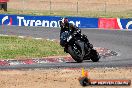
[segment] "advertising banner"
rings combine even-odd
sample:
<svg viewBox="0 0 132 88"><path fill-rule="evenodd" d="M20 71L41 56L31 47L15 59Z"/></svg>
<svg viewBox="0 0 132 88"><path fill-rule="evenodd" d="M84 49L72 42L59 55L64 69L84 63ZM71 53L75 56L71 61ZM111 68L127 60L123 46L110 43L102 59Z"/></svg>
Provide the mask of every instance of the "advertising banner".
<svg viewBox="0 0 132 88"><path fill-rule="evenodd" d="M119 18L99 18L98 23L98 28L108 29L121 30L125 30L129 29L132 30L132 18L121 19Z"/></svg>
<svg viewBox="0 0 132 88"><path fill-rule="evenodd" d="M76 25L77 27L82 28L90 28L94 29L98 28L105 29L112 29L121 30L125 30L129 29L132 30L132 18L121 19L119 18L95 18L79 17L68 17L70 23L72 23ZM58 16L36 16L20 15L8 15L4 14L6 15L1 14L0 17L0 25L8 25L23 26L34 26L49 27L59 27L59 19L60 21L62 17Z"/></svg>
<svg viewBox="0 0 132 88"><path fill-rule="evenodd" d="M50 27L59 27L59 19L60 21L62 17L56 16L33 16L17 15L0 15L0 25L9 25L24 26L35 26ZM78 27L83 28L97 28L98 26L98 18L93 18L77 17L69 17L68 16L69 22L74 24Z"/></svg>
<svg viewBox="0 0 132 88"><path fill-rule="evenodd" d="M118 22L120 29L127 29L125 30L129 29L132 30L132 18L123 19L119 19L118 17Z"/></svg>
<svg viewBox="0 0 132 88"><path fill-rule="evenodd" d="M117 20L116 18L99 18L98 24L98 28L109 29L120 29L118 25Z"/></svg>

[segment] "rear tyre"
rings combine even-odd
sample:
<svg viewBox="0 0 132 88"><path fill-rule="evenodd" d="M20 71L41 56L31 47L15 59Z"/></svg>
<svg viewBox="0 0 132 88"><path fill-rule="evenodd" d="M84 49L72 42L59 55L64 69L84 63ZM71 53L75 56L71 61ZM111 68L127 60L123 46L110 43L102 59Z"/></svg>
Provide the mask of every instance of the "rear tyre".
<svg viewBox="0 0 132 88"><path fill-rule="evenodd" d="M90 57L93 62L98 62L100 58L100 56L98 52L96 50L92 49L90 52Z"/></svg>
<svg viewBox="0 0 132 88"><path fill-rule="evenodd" d="M68 49L68 51L71 56L76 62L81 63L83 60L83 58L78 56L78 54L73 51L72 46L69 46Z"/></svg>

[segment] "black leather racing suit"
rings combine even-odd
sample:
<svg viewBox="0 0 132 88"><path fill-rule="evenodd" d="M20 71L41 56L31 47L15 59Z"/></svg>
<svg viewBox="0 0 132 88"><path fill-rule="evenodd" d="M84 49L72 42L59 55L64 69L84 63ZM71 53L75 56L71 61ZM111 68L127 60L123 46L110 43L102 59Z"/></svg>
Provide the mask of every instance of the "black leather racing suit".
<svg viewBox="0 0 132 88"><path fill-rule="evenodd" d="M62 33L66 31L70 32L70 34L71 34L76 31L79 30L77 29L79 28L74 25L70 23L66 23L63 25L62 26L60 22L61 31L60 29L60 45L64 47L62 43L61 42L61 36L63 36Z"/></svg>
<svg viewBox="0 0 132 88"><path fill-rule="evenodd" d="M61 33L62 33L66 31L70 31L71 29L72 34L75 30L76 32L78 28L72 24L71 23L67 23L64 25L60 25L61 29L60 31L60 35L61 37Z"/></svg>

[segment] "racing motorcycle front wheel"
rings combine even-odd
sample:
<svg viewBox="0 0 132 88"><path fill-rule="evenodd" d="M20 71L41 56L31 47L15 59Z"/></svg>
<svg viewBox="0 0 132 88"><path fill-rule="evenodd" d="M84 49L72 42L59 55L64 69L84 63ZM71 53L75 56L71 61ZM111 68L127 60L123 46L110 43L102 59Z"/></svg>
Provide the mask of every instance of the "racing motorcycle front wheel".
<svg viewBox="0 0 132 88"><path fill-rule="evenodd" d="M68 48L68 52L71 56L76 62L81 63L83 60L83 58L81 54L83 53L81 53L82 51L78 49L75 50L73 47L74 46L69 46Z"/></svg>
<svg viewBox="0 0 132 88"><path fill-rule="evenodd" d="M98 62L100 58L100 56L98 52L96 50L92 49L91 48L90 55L90 59L94 62Z"/></svg>

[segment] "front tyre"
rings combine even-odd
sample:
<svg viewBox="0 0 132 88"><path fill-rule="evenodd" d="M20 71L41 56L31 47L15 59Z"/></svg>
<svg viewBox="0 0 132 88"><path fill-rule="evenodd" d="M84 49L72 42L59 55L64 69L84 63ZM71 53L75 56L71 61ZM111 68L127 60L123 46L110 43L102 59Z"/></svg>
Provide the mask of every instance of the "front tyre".
<svg viewBox="0 0 132 88"><path fill-rule="evenodd" d="M96 50L92 49L90 52L90 57L93 62L98 62L100 58L100 56L98 52Z"/></svg>
<svg viewBox="0 0 132 88"><path fill-rule="evenodd" d="M79 56L76 52L73 51L72 46L69 46L68 49L68 51L71 56L76 62L81 63L83 60L83 58Z"/></svg>

